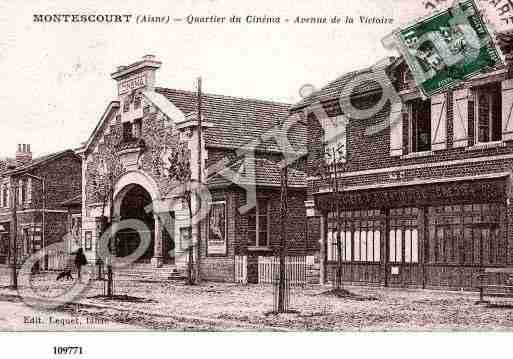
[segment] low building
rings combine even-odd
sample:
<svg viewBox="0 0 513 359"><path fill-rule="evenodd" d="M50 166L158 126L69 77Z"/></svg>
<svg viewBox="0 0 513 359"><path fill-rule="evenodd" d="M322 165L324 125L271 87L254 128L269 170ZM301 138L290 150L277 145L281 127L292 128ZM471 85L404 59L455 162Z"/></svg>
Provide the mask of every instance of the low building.
<svg viewBox="0 0 513 359"><path fill-rule="evenodd" d="M511 58L512 34L505 33L497 35L507 59L507 67L474 77L456 88L423 101L402 58L385 60L378 69L367 68L344 75L293 107L291 112L307 119L309 128L308 193L310 214L319 219L321 246L320 250L322 281L333 281L338 266L337 241L341 241L342 280L347 283L360 283L396 287L449 288L473 288L476 284L475 274L485 267L512 265L513 261L513 208L511 192L513 156L513 77ZM356 108L369 109L377 103L384 93L380 85L385 77L392 82L403 104L398 123L389 126L390 104L384 106L374 115L357 119L351 118L342 111L341 104L350 99ZM366 79L353 87L357 78Z"/></svg>
<svg viewBox="0 0 513 359"><path fill-rule="evenodd" d="M145 56L142 60L128 66L121 66L111 75L117 84L117 91L82 151L83 165L83 238L91 238L92 246L85 246L89 262L97 260L97 250L103 217L113 216L114 222L121 222L126 219L138 219L144 222L151 237L151 245L137 260L139 267L152 266L156 272L164 272L170 268L185 269L188 261L187 250L190 235L198 241L200 250L195 252L202 279L234 281L237 271L248 273L246 280L258 281L257 258L276 255L279 249L280 173L278 163L284 156L276 140L265 137L272 129L280 127L287 118L290 105L281 103L208 94L201 95L202 128L199 132L198 96L195 92L166 88L156 86L156 71L162 64L152 56ZM287 229L289 255L307 256L317 241L312 244L306 235L304 203L306 195L305 161L303 157L289 167L289 207L291 215ZM176 153L184 146L189 162L187 167L193 180L201 180L208 190L211 209L199 226L190 224L187 205L174 190L180 182L171 176ZM116 249L119 256L126 256L133 252L140 242L141 229L118 233ZM304 126L296 126L290 130L294 150L306 154ZM175 200L171 207L161 208L157 203ZM248 199L248 193L256 193L254 202ZM202 170L199 174L200 152Z"/></svg>
<svg viewBox="0 0 513 359"><path fill-rule="evenodd" d="M72 150L61 151L33 159L30 145L20 143L15 159L5 159L3 169L0 173L0 261L5 264L9 263L13 252L11 233L17 229L17 263L22 263L29 255L45 246L61 241L67 232L67 217L68 211L62 206L62 202L81 193L81 158ZM17 228L14 228L13 213L14 204L16 208L16 220ZM17 202L12 202L15 197Z"/></svg>

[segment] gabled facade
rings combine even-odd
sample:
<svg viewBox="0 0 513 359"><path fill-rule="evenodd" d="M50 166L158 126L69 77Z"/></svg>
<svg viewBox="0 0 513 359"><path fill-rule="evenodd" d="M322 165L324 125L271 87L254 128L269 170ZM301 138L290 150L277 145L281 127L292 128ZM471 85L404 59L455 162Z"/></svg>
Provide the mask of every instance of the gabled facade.
<svg viewBox="0 0 513 359"><path fill-rule="evenodd" d="M343 76L293 107L292 112L305 117L308 122L308 186L310 215L319 219L323 281L333 281L337 260L336 242L341 240L344 281L389 286L475 288L475 274L485 267L511 265L513 245L513 211L511 186L513 158L513 82L511 58L511 34L498 34L508 64L506 68L477 76L457 88L423 101L402 59L388 59L379 70L363 69ZM402 107L396 122L389 125L390 105L385 105L376 115L354 120L342 112L339 98L350 98L356 108L368 109L378 102L382 93L378 81L385 75L391 81L401 99ZM342 148L337 166L340 214L336 213L333 179L335 175L331 153L334 146ZM351 94L344 93L347 84L362 74L368 79L355 88ZM332 126L344 127L333 140L326 140Z"/></svg>
<svg viewBox="0 0 513 359"><path fill-rule="evenodd" d="M32 253L46 246L63 240L64 235L68 233L67 226L67 209L62 206L62 202L81 193L81 158L72 150L62 151L33 159L29 145L19 145L15 159L6 160L6 165L0 175L0 261L5 264L9 263L12 251L11 233L17 229L17 262L20 263ZM13 217L13 202L14 190L16 190L16 208L17 228L14 228ZM54 263L47 263L50 268Z"/></svg>
<svg viewBox="0 0 513 359"><path fill-rule="evenodd" d="M202 163L201 182L208 188L211 198L211 211L199 227L192 225L192 238L199 238L200 250L194 251L203 279L233 281L235 277L235 256L249 256L249 273L258 256L268 256L277 253L278 232L274 227L279 219L280 183L278 162L283 156L275 140L263 139L266 132L279 125L287 118L290 105L272 102L208 94L202 94L202 138L199 142L198 119L198 96L195 92L156 87L156 71L162 64L152 56L145 56L142 60L128 66L120 66L112 76L117 83L117 92L81 153L83 158L82 231L84 238L91 238L91 246L84 247L91 262L95 260L102 215L110 216L110 209L99 199L97 178L109 157L120 165L114 179L113 202L114 221L136 218L145 222L151 235L151 245L138 261L141 265L148 263L157 268L186 268L187 262L186 248L190 229L187 206L181 201L176 201L173 208L159 209L155 203L172 199L177 182L169 179L170 159L180 146L185 146L189 157L192 177L195 181L200 177L198 160L200 143ZM308 246L304 225L304 203L306 196L305 160L296 162L290 170L290 206L301 209L290 222L289 235L292 253L306 255ZM121 257L132 253L137 245L140 231L128 231L117 236L117 252ZM291 129L293 146L305 154L305 127ZM243 213L238 210L246 204L246 190L250 187L256 190L257 207ZM249 177L244 174L250 162L256 169L256 177ZM252 148L250 155L241 154L238 150L248 145Z"/></svg>

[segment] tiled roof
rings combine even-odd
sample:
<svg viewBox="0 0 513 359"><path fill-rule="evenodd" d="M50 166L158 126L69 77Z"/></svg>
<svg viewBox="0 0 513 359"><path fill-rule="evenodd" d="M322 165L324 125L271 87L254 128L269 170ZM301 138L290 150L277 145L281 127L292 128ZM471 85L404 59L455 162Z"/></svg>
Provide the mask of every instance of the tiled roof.
<svg viewBox="0 0 513 359"><path fill-rule="evenodd" d="M370 67L362 69L350 72L343 75L302 100L298 103L292 106L291 110L298 110L307 106L320 102L322 103L330 100L337 99L353 94L363 94L368 92L382 90L378 82L371 80L374 79L378 80L383 75L383 71L372 72ZM511 53L513 49L513 30L501 32L496 34L498 44L506 55ZM356 86L351 94L347 93L350 88L347 85L358 76L369 74L369 81L365 81L358 86ZM383 65L386 65L387 59L391 66L403 60L400 58L395 58L391 57L386 59Z"/></svg>
<svg viewBox="0 0 513 359"><path fill-rule="evenodd" d="M207 182L209 186L227 186L232 184L239 185L252 185L270 187L279 187L281 184L281 169L277 163L265 158L254 158L246 157L237 160L230 165L224 170L210 176ZM289 167L288 172L288 183L289 187L300 188L306 187L306 174L299 170ZM251 174L252 170L249 170L252 161L254 161L254 180ZM236 175L228 177L227 173L235 173ZM223 174L227 175L224 178Z"/></svg>
<svg viewBox="0 0 513 359"><path fill-rule="evenodd" d="M291 108L293 110L297 110L316 103L321 103L332 100L347 97L356 94L363 94L368 92L381 90L381 87L378 82L380 80L385 76L383 71L372 71L371 66L363 69L350 72L341 76L302 100ZM391 57L384 59L386 60L379 65L385 68L395 62L396 58ZM351 81L360 76L366 80L356 86L352 86Z"/></svg>
<svg viewBox="0 0 513 359"><path fill-rule="evenodd" d="M287 119L290 104L218 95L204 94L202 98L202 118L214 126L205 129L205 136L206 146L230 148L240 148L258 139L267 132ZM155 91L163 95L186 115L197 111L197 94L189 91L161 88L156 88ZM306 152L306 129L304 125L298 124L292 127L288 135L289 140L296 151ZM275 140L271 139L260 144L255 150L267 152L281 152L279 147Z"/></svg>
<svg viewBox="0 0 513 359"><path fill-rule="evenodd" d="M16 163L16 162L14 159L10 158L0 158L0 174L1 174L6 171L9 168L15 167Z"/></svg>
<svg viewBox="0 0 513 359"><path fill-rule="evenodd" d="M2 174L7 175L16 174L30 170L45 164L46 163L55 159L59 158L64 155L69 154L76 155L73 150L68 149L54 153L38 157L27 163L23 165L19 166L12 170L6 171Z"/></svg>

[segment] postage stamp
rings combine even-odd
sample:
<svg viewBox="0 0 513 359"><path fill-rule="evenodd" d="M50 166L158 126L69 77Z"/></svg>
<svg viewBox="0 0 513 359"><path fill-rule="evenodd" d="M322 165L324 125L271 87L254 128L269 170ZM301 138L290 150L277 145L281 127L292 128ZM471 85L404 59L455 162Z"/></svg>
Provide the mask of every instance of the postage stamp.
<svg viewBox="0 0 513 359"><path fill-rule="evenodd" d="M462 81L481 73L504 64L504 58L500 49L494 42L493 35L483 18L479 9L474 0L458 1L451 7L408 25L395 31L393 36L394 46L398 47L410 69L417 85L423 95L428 97L453 87Z"/></svg>

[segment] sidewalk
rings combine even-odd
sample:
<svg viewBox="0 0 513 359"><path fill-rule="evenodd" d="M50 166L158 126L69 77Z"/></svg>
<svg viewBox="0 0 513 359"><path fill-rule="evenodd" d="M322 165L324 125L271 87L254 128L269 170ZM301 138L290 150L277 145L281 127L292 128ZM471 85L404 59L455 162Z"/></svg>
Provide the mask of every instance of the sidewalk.
<svg viewBox="0 0 513 359"><path fill-rule="evenodd" d="M180 282L130 281L116 280L114 290L116 295L127 295L136 298L135 302L105 299L98 296L102 293L101 283L93 282L91 287L78 302L78 314L103 316L126 323L144 323L144 327L166 330L338 330L513 330L513 301L498 302L492 306L475 305L478 293L410 289L406 290L375 287L345 287L357 296L350 298L339 298L325 293L331 287L313 286L302 289L291 289L291 309L296 309L299 313L276 315L269 314L273 307L273 290L271 286L257 285L239 285L232 283L203 283L197 286L188 286ZM48 275L35 281L41 290L49 295L64 289L70 283L56 282L54 277ZM8 277L0 276L1 281L8 284Z"/></svg>

